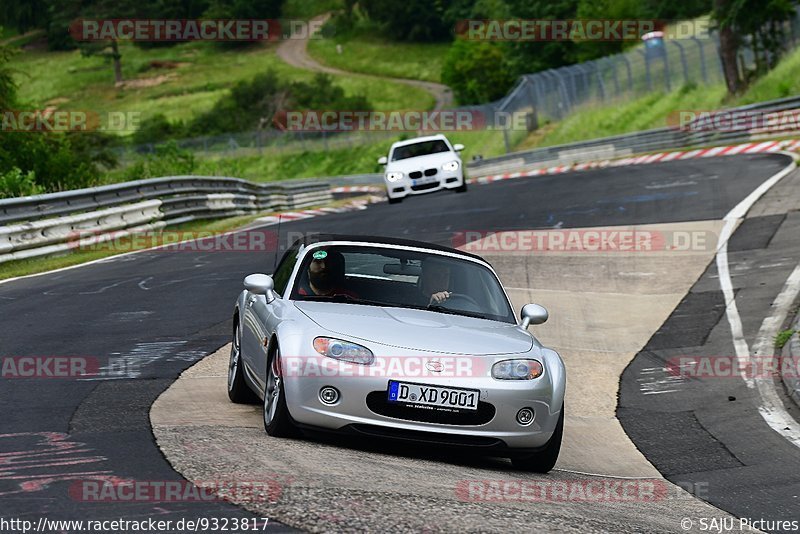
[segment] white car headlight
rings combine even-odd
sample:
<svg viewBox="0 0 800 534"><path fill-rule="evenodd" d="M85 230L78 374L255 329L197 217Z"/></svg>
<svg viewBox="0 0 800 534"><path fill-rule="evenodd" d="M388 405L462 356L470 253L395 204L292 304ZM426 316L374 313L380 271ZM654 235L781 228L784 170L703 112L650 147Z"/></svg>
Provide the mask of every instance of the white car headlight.
<svg viewBox="0 0 800 534"><path fill-rule="evenodd" d="M313 343L315 350L321 355L336 359L353 363L368 365L374 363L374 354L367 348L357 344L333 338L321 337L316 337Z"/></svg>
<svg viewBox="0 0 800 534"><path fill-rule="evenodd" d="M387 180L392 182L397 181L403 178L403 176L404 176L402 172L398 172L392 171L394 172L387 172L385 176Z"/></svg>
<svg viewBox="0 0 800 534"><path fill-rule="evenodd" d="M453 160L442 165L442 170L447 171L454 171L458 169L459 167L459 163L457 160Z"/></svg>
<svg viewBox="0 0 800 534"><path fill-rule="evenodd" d="M543 366L539 361L531 359L513 359L511 360L506 360L495 363L492 368L492 377L496 379L505 380L529 380L537 378L543 374Z"/></svg>

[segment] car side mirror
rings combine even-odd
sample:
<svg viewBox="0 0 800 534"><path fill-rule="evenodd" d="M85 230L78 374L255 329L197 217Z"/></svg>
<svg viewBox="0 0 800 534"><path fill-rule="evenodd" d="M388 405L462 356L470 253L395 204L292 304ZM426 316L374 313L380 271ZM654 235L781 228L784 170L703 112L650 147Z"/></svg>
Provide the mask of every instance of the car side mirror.
<svg viewBox="0 0 800 534"><path fill-rule="evenodd" d="M276 298L274 291L274 282L271 276L263 274L251 274L244 279L244 287L252 293L265 296L268 304Z"/></svg>
<svg viewBox="0 0 800 534"><path fill-rule="evenodd" d="M531 303L524 306L521 311L521 317L522 321L520 325L521 329L526 329L530 324L537 325L541 324L547 321L549 316L548 311L541 305Z"/></svg>
<svg viewBox="0 0 800 534"><path fill-rule="evenodd" d="M464 150L465 148L463 144L454 144L453 147L454 151L459 152Z"/></svg>
<svg viewBox="0 0 800 534"><path fill-rule="evenodd" d="M381 156L383 157L378 158L378 164L382 165L386 165L388 162L388 160L386 156Z"/></svg>

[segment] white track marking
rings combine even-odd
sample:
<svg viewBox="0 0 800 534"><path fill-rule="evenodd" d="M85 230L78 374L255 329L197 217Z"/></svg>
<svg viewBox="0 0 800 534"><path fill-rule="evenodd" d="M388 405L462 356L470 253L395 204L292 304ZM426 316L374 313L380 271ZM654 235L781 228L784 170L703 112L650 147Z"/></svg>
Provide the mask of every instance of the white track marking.
<svg viewBox="0 0 800 534"><path fill-rule="evenodd" d="M782 290L772 304L773 313L762 322L754 348L754 354L762 360L764 364L758 368L769 369L773 368L774 352L774 339L790 311L791 307L800 291L800 265L798 265L787 280ZM755 383L762 401L759 411L764 419L777 431L796 446L800 447L800 426L786 410L776 391L772 377L763 376L759 373L755 379Z"/></svg>
<svg viewBox="0 0 800 534"><path fill-rule="evenodd" d="M780 180L797 167L793 161L790 165L764 182L729 212L724 218L724 226L718 241L716 261L720 286L723 292L726 304L726 316L729 323L735 352L742 371L742 377L749 389L757 389L760 398L759 413L770 427L793 444L800 447L800 426L785 409L775 390L772 378L763 377L758 379L746 376L746 369L753 368L750 350L744 335L742 321L737 306L729 269L727 249L728 241L738 223L746 214L756 201ZM784 320L794 299L800 291L800 266L798 266L789 278L781 292L775 300L772 314L763 321L755 345L756 353L765 357L771 352L771 340Z"/></svg>

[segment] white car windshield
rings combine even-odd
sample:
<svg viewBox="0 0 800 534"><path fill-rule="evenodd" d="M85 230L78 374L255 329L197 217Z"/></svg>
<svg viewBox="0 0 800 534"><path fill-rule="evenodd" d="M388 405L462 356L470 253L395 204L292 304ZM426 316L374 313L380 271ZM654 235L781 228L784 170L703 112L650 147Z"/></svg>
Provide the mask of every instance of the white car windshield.
<svg viewBox="0 0 800 534"><path fill-rule="evenodd" d="M435 139L396 147L392 152L391 161L395 161L433 154L445 152L449 152L450 148L443 140Z"/></svg>
<svg viewBox="0 0 800 534"><path fill-rule="evenodd" d="M306 253L291 294L292 299L342 302L370 305L422 309L434 312L459 315L504 322L515 323L513 312L498 279L491 270L476 262L438 254L369 246L342 246L315 247Z"/></svg>

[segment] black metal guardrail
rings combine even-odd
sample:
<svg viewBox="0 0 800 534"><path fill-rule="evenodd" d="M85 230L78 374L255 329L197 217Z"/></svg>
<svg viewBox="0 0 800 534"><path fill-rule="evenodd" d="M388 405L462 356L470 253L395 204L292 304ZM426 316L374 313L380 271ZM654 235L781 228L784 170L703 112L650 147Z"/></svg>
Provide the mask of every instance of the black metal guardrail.
<svg viewBox="0 0 800 534"><path fill-rule="evenodd" d="M4 199L0 200L0 262L43 256L67 252L82 235L101 241L113 233L156 230L168 226L199 219L218 218L277 210L291 210L329 202L332 196L328 182L306 180L268 184L252 183L242 179L193 176L172 176L28 197Z"/></svg>

